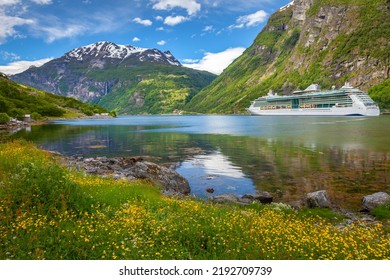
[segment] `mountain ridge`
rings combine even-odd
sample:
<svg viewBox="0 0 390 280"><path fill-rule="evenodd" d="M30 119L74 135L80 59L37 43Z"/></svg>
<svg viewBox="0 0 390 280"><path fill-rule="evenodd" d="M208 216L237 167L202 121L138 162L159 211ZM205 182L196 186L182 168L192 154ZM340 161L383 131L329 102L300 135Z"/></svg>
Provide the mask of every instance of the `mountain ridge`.
<svg viewBox="0 0 390 280"><path fill-rule="evenodd" d="M102 106L109 110L114 110L121 114L164 113L170 113L182 109L185 103L215 78L213 74L206 72L183 67L177 59L168 51L163 52L157 49L149 49L136 47L129 45L120 45L110 42L102 41L71 50L59 58L54 59L39 67L30 68L22 73L11 76L12 79L20 83L24 84L59 95L69 96L85 102Z"/></svg>
<svg viewBox="0 0 390 280"><path fill-rule="evenodd" d="M117 44L107 41L101 41L95 43L77 48L70 51L65 54L65 58L70 60L75 59L78 61L80 61L97 58L103 59L108 58L121 60L121 64L127 59L133 56L138 59L141 63L149 58L153 58L154 62L160 62L162 63L167 62L172 65L181 66L181 64L169 51L163 52L157 49L142 48L129 45L125 45Z"/></svg>

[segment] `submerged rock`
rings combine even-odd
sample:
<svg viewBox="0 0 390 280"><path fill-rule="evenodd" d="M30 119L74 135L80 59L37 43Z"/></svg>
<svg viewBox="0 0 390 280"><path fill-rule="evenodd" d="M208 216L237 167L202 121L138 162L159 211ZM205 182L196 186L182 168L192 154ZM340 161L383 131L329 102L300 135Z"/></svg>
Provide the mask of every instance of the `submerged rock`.
<svg viewBox="0 0 390 280"><path fill-rule="evenodd" d="M362 199L362 205L360 211L363 212L369 212L374 208L378 206L382 205L389 201L390 201L390 195L385 192L378 192L371 195L364 196Z"/></svg>

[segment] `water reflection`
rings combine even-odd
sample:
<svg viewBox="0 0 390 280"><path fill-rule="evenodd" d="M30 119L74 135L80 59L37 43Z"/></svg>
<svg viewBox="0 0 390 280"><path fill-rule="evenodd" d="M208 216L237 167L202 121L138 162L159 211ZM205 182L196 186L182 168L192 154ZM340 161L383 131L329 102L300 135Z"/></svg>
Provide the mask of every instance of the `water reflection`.
<svg viewBox="0 0 390 280"><path fill-rule="evenodd" d="M13 136L29 139L45 149L54 150L66 155L103 156L139 156L150 157L152 161L177 167L177 171L188 179L193 193L202 197L207 196L206 188L213 188L216 194L230 192L239 195L253 192L257 189L272 192L278 201L292 201L301 199L305 193L326 188L334 201L357 209L362 195L378 191L390 191L390 140L390 118L384 116L376 118L275 118L243 116L132 116L109 120L86 120L59 122L44 126L33 126L30 131L20 131Z"/></svg>
<svg viewBox="0 0 390 280"><path fill-rule="evenodd" d="M199 197L203 197L207 196L207 189L211 188L214 190L213 195L228 193L233 193L237 195L242 195L248 193L255 193L256 188L252 180L245 175L240 167L234 164L228 157L224 155L218 150L206 155L197 155L187 160L183 161L177 169L177 171L185 177L190 179L191 185L191 193Z"/></svg>

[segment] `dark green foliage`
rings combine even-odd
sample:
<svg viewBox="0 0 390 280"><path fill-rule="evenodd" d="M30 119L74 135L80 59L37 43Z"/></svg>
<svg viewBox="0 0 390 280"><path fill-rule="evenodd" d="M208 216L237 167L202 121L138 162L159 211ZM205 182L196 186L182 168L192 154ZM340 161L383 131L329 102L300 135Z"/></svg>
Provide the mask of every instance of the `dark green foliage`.
<svg viewBox="0 0 390 280"><path fill-rule="evenodd" d="M106 112L108 111L98 106L88 105L83 103L75 99L51 94L37 90L33 88L22 86L8 79L9 78L0 77L0 112L8 114L8 115L22 120L25 114L31 114L33 119L38 120L47 117L63 117L69 110L81 112L86 115Z"/></svg>
<svg viewBox="0 0 390 280"><path fill-rule="evenodd" d="M10 120L9 116L5 113L0 113L0 124L5 124L9 122Z"/></svg>
<svg viewBox="0 0 390 280"><path fill-rule="evenodd" d="M390 108L390 77L383 82L373 87L368 91L369 95L373 98L373 100L377 102L380 107L385 110L389 110Z"/></svg>
<svg viewBox="0 0 390 280"><path fill-rule="evenodd" d="M36 112L35 112L31 114L31 118L34 120L42 120L43 119L42 115Z"/></svg>

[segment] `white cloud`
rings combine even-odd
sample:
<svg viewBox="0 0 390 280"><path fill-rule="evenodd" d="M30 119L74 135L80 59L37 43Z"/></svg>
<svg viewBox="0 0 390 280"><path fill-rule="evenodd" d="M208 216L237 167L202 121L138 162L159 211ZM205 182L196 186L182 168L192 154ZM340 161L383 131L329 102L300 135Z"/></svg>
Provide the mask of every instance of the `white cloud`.
<svg viewBox="0 0 390 280"><path fill-rule="evenodd" d="M30 0L33 2L37 4L43 5L47 5L52 4L52 0Z"/></svg>
<svg viewBox="0 0 390 280"><path fill-rule="evenodd" d="M158 21L163 21L163 17L161 16L157 16L154 18Z"/></svg>
<svg viewBox="0 0 390 280"><path fill-rule="evenodd" d="M84 34L88 29L86 26L77 24L70 24L66 26L45 26L47 27L41 26L37 26L37 33L41 33L41 36L44 37L46 42L51 43L57 40L65 38L71 38L80 35Z"/></svg>
<svg viewBox="0 0 390 280"><path fill-rule="evenodd" d="M204 27L202 31L206 32L211 31L215 28L211 25Z"/></svg>
<svg viewBox="0 0 390 280"><path fill-rule="evenodd" d="M205 70L218 75L229 65L246 50L244 49L246 48L239 47L235 48L230 48L218 53L205 52L204 56L201 60L196 63L184 63L183 66L199 70Z"/></svg>
<svg viewBox="0 0 390 280"><path fill-rule="evenodd" d="M231 0L203 0L202 3L206 6L214 8L222 8L229 11L236 12L248 11L249 10L258 9L263 7L267 7L271 4L273 4L278 1L272 0L247 0L243 1Z"/></svg>
<svg viewBox="0 0 390 280"><path fill-rule="evenodd" d="M0 10L0 23L1 21L0 28L0 44L4 43L7 37L18 35L17 34L17 30L16 32L15 27L25 25L30 25L34 24L34 20L21 18L19 17L8 16L3 14L2 15Z"/></svg>
<svg viewBox="0 0 390 280"><path fill-rule="evenodd" d="M162 46L166 44L166 41L162 40L156 43L161 46Z"/></svg>
<svg viewBox="0 0 390 280"><path fill-rule="evenodd" d="M165 30L164 27L159 27L155 29L158 31L164 31Z"/></svg>
<svg viewBox="0 0 390 280"><path fill-rule="evenodd" d="M201 9L201 4L197 3L196 0L157 0L153 6L153 9L160 10L171 10L175 8L182 8L186 10L187 10L188 15L193 15L200 11Z"/></svg>
<svg viewBox="0 0 390 280"><path fill-rule="evenodd" d="M22 0L0 0L0 6L2 6L13 5L18 4L22 2ZM29 0L32 2L39 5L45 5L52 4L52 0Z"/></svg>
<svg viewBox="0 0 390 280"><path fill-rule="evenodd" d="M183 59L183 62L189 64L187 63L191 63L191 64L199 62L199 59Z"/></svg>
<svg viewBox="0 0 390 280"><path fill-rule="evenodd" d="M145 19L147 20L140 19L142 18L136 17L138 18L134 18L133 21L134 22L135 22L142 25L146 26L150 26L152 25L152 21Z"/></svg>
<svg viewBox="0 0 390 280"><path fill-rule="evenodd" d="M22 1L20 0L0 0L0 6L14 5L19 3Z"/></svg>
<svg viewBox="0 0 390 280"><path fill-rule="evenodd" d="M169 16L165 18L164 23L165 24L171 26L173 26L179 24L188 20L189 20L189 18L182 16L177 16L171 17L173 16Z"/></svg>
<svg viewBox="0 0 390 280"><path fill-rule="evenodd" d="M82 17L72 18L62 18L52 15L38 15L35 23L29 26L31 36L42 39L49 43L66 38L73 38L87 33L89 34L96 34L104 32L108 32L117 29L121 22L113 20L117 15L113 12L105 12L103 16L102 13L91 13Z"/></svg>
<svg viewBox="0 0 390 280"><path fill-rule="evenodd" d="M137 37L135 37L131 40L134 42L138 42L142 40L141 39Z"/></svg>
<svg viewBox="0 0 390 280"><path fill-rule="evenodd" d="M20 60L20 56L17 55L17 54L10 52L4 51L0 51L0 56L3 60L7 61L11 61Z"/></svg>
<svg viewBox="0 0 390 280"><path fill-rule="evenodd" d="M261 23L265 22L268 16L268 15L264 10L260 10L256 12L255 13L243 16L241 16L236 20L236 24L229 26L228 29L242 28L245 27L251 27L259 25Z"/></svg>
<svg viewBox="0 0 390 280"><path fill-rule="evenodd" d="M46 59L42 59L34 61L18 61L7 64L9 65L4 66L0 66L0 72L1 72L7 75L11 75L20 73L28 69L29 67L34 66L38 67L41 66L51 60L53 59L51 58L44 58Z"/></svg>

